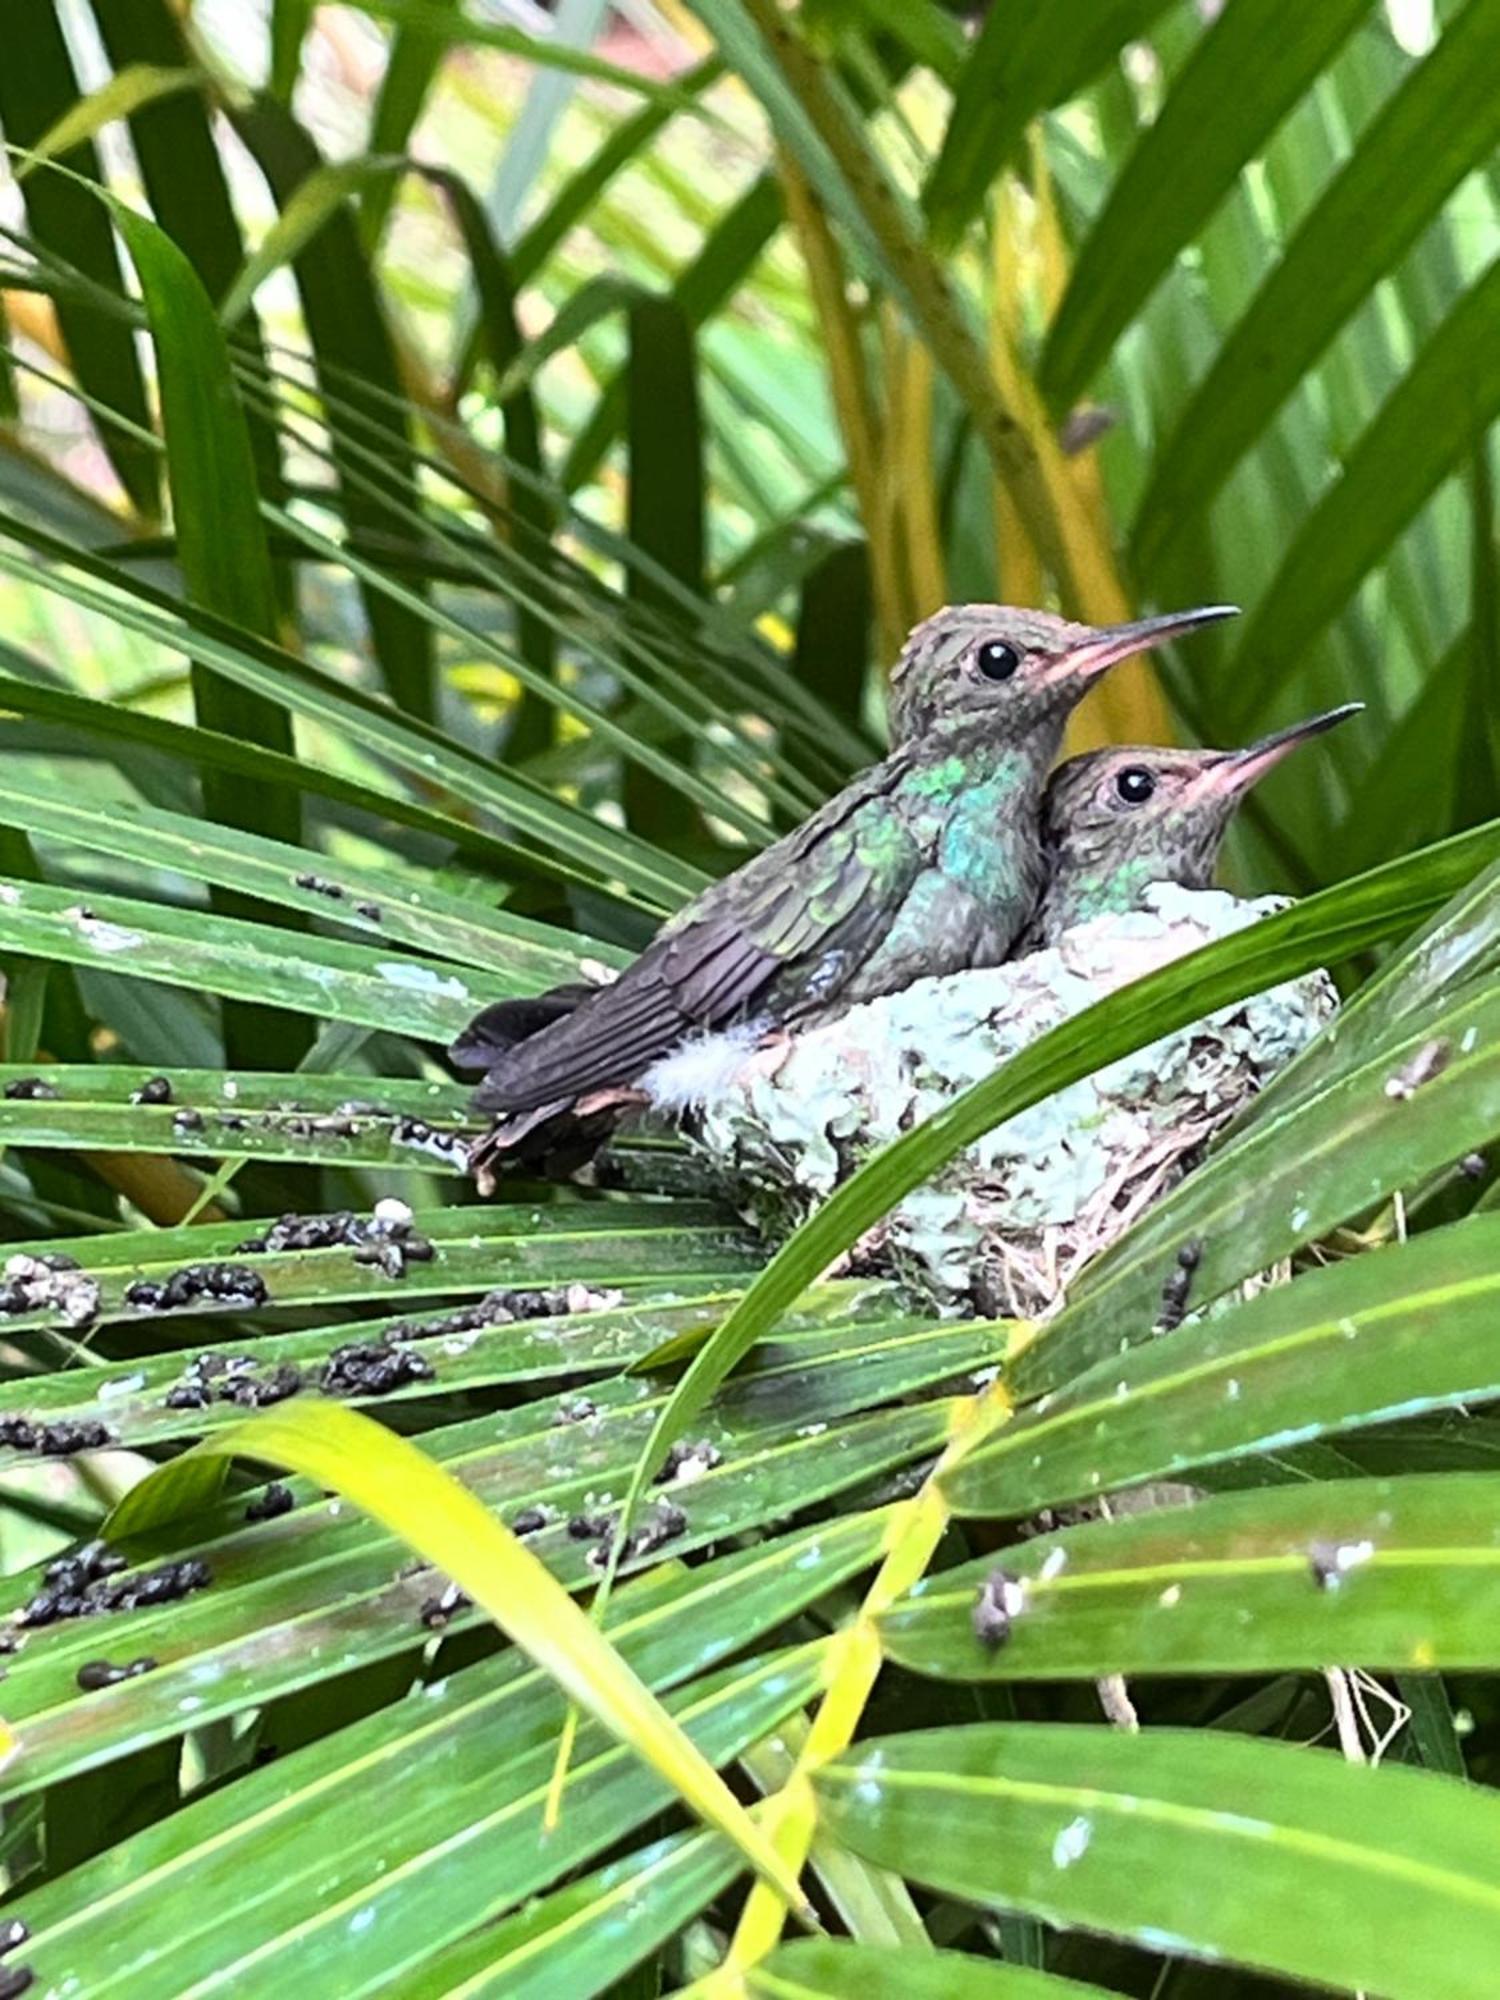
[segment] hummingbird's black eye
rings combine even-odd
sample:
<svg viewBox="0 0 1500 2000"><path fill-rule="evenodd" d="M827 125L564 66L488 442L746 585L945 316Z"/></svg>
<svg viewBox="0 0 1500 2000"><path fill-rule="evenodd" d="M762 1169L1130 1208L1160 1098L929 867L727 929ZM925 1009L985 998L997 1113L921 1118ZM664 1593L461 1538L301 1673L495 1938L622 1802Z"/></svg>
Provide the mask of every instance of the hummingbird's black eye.
<svg viewBox="0 0 1500 2000"><path fill-rule="evenodd" d="M1128 805L1138 805L1147 801L1154 793L1157 781L1152 773L1144 767L1134 766L1121 770L1116 777L1115 788L1120 799Z"/></svg>
<svg viewBox="0 0 1500 2000"><path fill-rule="evenodd" d="M996 682L1003 682L1014 676L1020 666L1021 656L1017 648L1005 641L992 639L984 642L977 648L976 661L979 671L986 679Z"/></svg>

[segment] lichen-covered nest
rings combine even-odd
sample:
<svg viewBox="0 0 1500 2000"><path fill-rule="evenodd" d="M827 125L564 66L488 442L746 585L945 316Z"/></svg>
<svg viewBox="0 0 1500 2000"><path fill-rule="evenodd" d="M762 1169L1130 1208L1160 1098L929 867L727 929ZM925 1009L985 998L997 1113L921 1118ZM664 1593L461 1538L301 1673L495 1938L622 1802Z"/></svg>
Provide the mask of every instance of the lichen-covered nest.
<svg viewBox="0 0 1500 2000"><path fill-rule="evenodd" d="M646 1082L657 1108L677 1115L736 1203L772 1238L783 1236L867 1156L992 1072L1038 1036L1108 993L1183 953L1250 924L1280 903L1160 885L1139 913L1101 917L1073 929L1058 944L1002 967L927 980L762 1047L722 1036L659 1063ZM1310 1039L1337 1006L1331 981L1319 972L1221 1010L1070 1087L992 1132L897 1207L860 1248L950 1309L1037 1316L1055 1309L1075 1271L1188 1169L1208 1138Z"/></svg>

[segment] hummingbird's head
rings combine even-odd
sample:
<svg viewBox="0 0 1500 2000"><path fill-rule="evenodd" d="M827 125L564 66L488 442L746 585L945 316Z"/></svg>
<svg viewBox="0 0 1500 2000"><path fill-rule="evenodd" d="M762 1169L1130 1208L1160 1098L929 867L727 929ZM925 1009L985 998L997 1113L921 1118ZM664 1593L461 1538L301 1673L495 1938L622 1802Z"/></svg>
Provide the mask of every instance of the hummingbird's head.
<svg viewBox="0 0 1500 2000"><path fill-rule="evenodd" d="M1060 731L1068 714L1095 681L1114 664L1157 643L1234 614L1234 606L1211 606L1105 627L1089 627L1040 611L979 603L947 607L913 629L890 681L891 734L896 744L912 740L941 725L967 723L984 734L1001 730L1011 741L1024 742L1040 731Z"/></svg>
<svg viewBox="0 0 1500 2000"><path fill-rule="evenodd" d="M1302 721L1245 749L1233 751L1116 747L1072 758L1052 774L1044 800L1043 825L1054 881L1066 889L1072 881L1106 894L1111 883L1141 887L1151 882L1172 882L1191 889L1211 886L1221 843L1232 814L1249 790L1294 748L1361 710L1362 704L1352 703Z"/></svg>

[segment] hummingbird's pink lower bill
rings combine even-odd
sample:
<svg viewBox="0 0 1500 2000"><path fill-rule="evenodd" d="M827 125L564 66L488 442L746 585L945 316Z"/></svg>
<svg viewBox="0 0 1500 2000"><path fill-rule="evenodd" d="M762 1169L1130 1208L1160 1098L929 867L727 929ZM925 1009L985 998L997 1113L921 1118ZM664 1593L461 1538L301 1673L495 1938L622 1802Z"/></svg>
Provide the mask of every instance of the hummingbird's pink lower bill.
<svg viewBox="0 0 1500 2000"><path fill-rule="evenodd" d="M1215 605L1162 614L1094 630L1085 642L1058 657L1048 670L1047 678L1059 681L1091 680L1128 657L1212 623L1238 615L1238 606Z"/></svg>
<svg viewBox="0 0 1500 2000"><path fill-rule="evenodd" d="M1280 761L1302 743L1329 730L1363 710L1363 702L1351 702L1311 717L1271 734L1244 749L1224 752L1194 780L1190 791L1199 794L1236 796L1250 789Z"/></svg>

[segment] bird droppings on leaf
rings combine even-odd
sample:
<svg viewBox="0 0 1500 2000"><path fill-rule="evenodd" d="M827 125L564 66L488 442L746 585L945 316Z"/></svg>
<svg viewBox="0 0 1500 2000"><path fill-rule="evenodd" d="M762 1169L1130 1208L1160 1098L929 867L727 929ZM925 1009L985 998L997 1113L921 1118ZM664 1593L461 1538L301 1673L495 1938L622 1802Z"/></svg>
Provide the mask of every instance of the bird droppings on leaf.
<svg viewBox="0 0 1500 2000"><path fill-rule="evenodd" d="M33 1628L83 1616L143 1608L173 1602L207 1586L212 1579L208 1564L198 1557L172 1561L132 1575L118 1574L126 1568L125 1559L97 1540L45 1566L44 1585L15 1616L19 1627Z"/></svg>
<svg viewBox="0 0 1500 2000"><path fill-rule="evenodd" d="M211 1351L199 1354L167 1392L163 1406L173 1409L200 1409L218 1401L248 1408L266 1407L294 1396L303 1385L302 1369L292 1362L261 1362L249 1355L229 1355Z"/></svg>
<svg viewBox="0 0 1500 2000"><path fill-rule="evenodd" d="M226 1262L194 1264L182 1267L163 1280L139 1279L126 1286L123 1303L139 1311L152 1312L208 1307L250 1311L265 1305L270 1297L263 1278L246 1266Z"/></svg>
<svg viewBox="0 0 1500 2000"><path fill-rule="evenodd" d="M1157 1330L1163 1332L1175 1330L1185 1318L1193 1280L1202 1257L1203 1246L1200 1238L1192 1238L1177 1251L1174 1268L1163 1285L1161 1306L1157 1321Z"/></svg>
<svg viewBox="0 0 1500 2000"><path fill-rule="evenodd" d="M1002 1568L996 1568L989 1574L981 1588L970 1616L976 1637L988 1650L995 1651L1008 1642L1016 1618L1024 1611L1026 1603L1026 1586L1023 1580Z"/></svg>
<svg viewBox="0 0 1500 2000"><path fill-rule="evenodd" d="M104 1448L115 1441L115 1433L104 1423L90 1419L62 1419L40 1424L22 1415L0 1415L0 1446L45 1456L66 1457L85 1451Z"/></svg>
<svg viewBox="0 0 1500 2000"><path fill-rule="evenodd" d="M526 1537L539 1532L546 1527L552 1516L551 1511L543 1505L537 1505L521 1510L509 1524L512 1532L519 1537Z"/></svg>
<svg viewBox="0 0 1500 2000"><path fill-rule="evenodd" d="M694 1443L683 1440L675 1441L670 1447L663 1465L655 1475L653 1483L659 1485L671 1484L684 1485L692 1483L722 1462L722 1453L707 1439L701 1439Z"/></svg>
<svg viewBox="0 0 1500 2000"><path fill-rule="evenodd" d="M84 1692L103 1690L157 1669L159 1662L149 1655L143 1655L125 1664L120 1665L101 1659L87 1662L80 1666L75 1677L77 1685Z"/></svg>
<svg viewBox="0 0 1500 2000"><path fill-rule="evenodd" d="M1085 1853L1091 1842L1094 1822L1086 1816L1080 1815L1063 1827L1054 1838L1051 1855L1054 1868L1066 1870Z"/></svg>
<svg viewBox="0 0 1500 2000"><path fill-rule="evenodd" d="M248 1502L244 1509L243 1518L248 1522L260 1522L272 1520L292 1511L295 1505L295 1498L290 1488L282 1482L274 1481L269 1483Z"/></svg>
<svg viewBox="0 0 1500 2000"><path fill-rule="evenodd" d="M273 1254L348 1247L357 1263L376 1265L392 1280L403 1277L410 1262L430 1262L435 1254L431 1241L414 1230L412 1212L404 1202L388 1199L378 1202L369 1219L348 1210L309 1215L286 1214L264 1231L248 1238L237 1246L238 1255Z"/></svg>
<svg viewBox="0 0 1500 2000"><path fill-rule="evenodd" d="M15 2000L31 1988L35 1980L35 1973L30 1967L19 1965L2 1965L0 1969L0 2000ZM13 1918L0 1923L0 1959L30 1939L31 1933L25 1920Z"/></svg>
<svg viewBox="0 0 1500 2000"><path fill-rule="evenodd" d="M1324 1542L1314 1543L1309 1551L1309 1565L1314 1582L1321 1591L1336 1591L1348 1573L1371 1560L1375 1553L1374 1542L1365 1540L1335 1544Z"/></svg>
<svg viewBox="0 0 1500 2000"><path fill-rule="evenodd" d="M420 1355L387 1340L351 1341L332 1351L319 1379L319 1387L327 1395L354 1397L383 1396L414 1382L435 1379L435 1369Z"/></svg>
<svg viewBox="0 0 1500 2000"><path fill-rule="evenodd" d="M442 1630L459 1611L472 1607L472 1599L458 1586L450 1582L440 1593L425 1600L419 1612L419 1622L428 1630Z"/></svg>
<svg viewBox="0 0 1500 2000"><path fill-rule="evenodd" d="M131 1103L139 1105L163 1105L171 1103L174 1095L172 1086L167 1076L155 1075L144 1081L130 1096Z"/></svg>
<svg viewBox="0 0 1500 2000"><path fill-rule="evenodd" d="M392 1144L416 1151L463 1172L468 1170L470 1150L468 1141L456 1133L444 1131L419 1118L403 1114L394 1121L390 1136Z"/></svg>
<svg viewBox="0 0 1500 2000"><path fill-rule="evenodd" d="M1421 1045L1409 1060L1387 1077L1384 1086L1384 1094L1393 1101L1408 1101L1422 1087L1436 1078L1446 1068L1452 1054L1450 1042L1443 1038L1432 1038Z"/></svg>
<svg viewBox="0 0 1500 2000"><path fill-rule="evenodd" d="M630 1534L621 1553L621 1561L637 1560L651 1554L686 1532L689 1520L684 1511L670 1500L660 1497L648 1517ZM588 1553L587 1560L594 1568L603 1568L607 1563L618 1517L609 1516L602 1536ZM570 1521L570 1534L574 1525Z"/></svg>
<svg viewBox="0 0 1500 2000"><path fill-rule="evenodd" d="M346 892L341 886L322 876L312 872L302 872L294 876L294 886L323 896L331 900L340 901L345 898Z"/></svg>
<svg viewBox="0 0 1500 2000"><path fill-rule="evenodd" d="M1327 975L1313 974L1234 1003L1096 1071L1001 1124L905 1198L857 1246L858 1255L910 1283L944 1309L1034 1318L1056 1312L1075 1273L1190 1169L1210 1137L1310 1040L1337 1006ZM784 1237L875 1152L994 1072L1043 1034L1122 986L1206 943L1243 929L1283 903L1157 884L1146 892L1146 908L1078 923L1051 946L1002 966L927 979L786 1035L752 1052L687 1124L690 1141L738 1206L772 1240Z"/></svg>
<svg viewBox="0 0 1500 2000"><path fill-rule="evenodd" d="M18 1252L6 1259L0 1279L0 1315L11 1316L45 1310L55 1311L66 1326L88 1328L98 1316L101 1296L98 1280L80 1270L76 1260L62 1253L47 1253L37 1256Z"/></svg>
<svg viewBox="0 0 1500 2000"><path fill-rule="evenodd" d="M184 1137L199 1134L205 1129L205 1121L202 1113L194 1107L184 1106L174 1112L172 1123L174 1133Z"/></svg>
<svg viewBox="0 0 1500 2000"><path fill-rule="evenodd" d="M4 1097L9 1100L55 1100L60 1094L56 1086L49 1081L38 1077L27 1077L10 1081L4 1087Z"/></svg>
<svg viewBox="0 0 1500 2000"><path fill-rule="evenodd" d="M579 1395L559 1404L554 1413L552 1420L554 1426L564 1426L588 1421L598 1415L597 1405L588 1397Z"/></svg>

